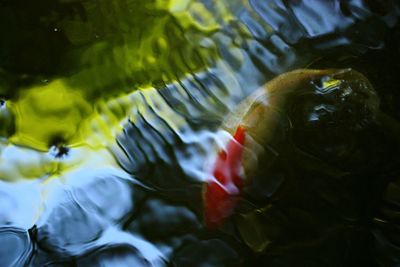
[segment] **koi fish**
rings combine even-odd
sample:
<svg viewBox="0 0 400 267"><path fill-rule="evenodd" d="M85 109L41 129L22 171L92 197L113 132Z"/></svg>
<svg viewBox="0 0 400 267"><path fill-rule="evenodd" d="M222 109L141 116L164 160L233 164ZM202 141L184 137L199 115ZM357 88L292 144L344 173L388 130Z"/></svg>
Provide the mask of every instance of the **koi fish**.
<svg viewBox="0 0 400 267"><path fill-rule="evenodd" d="M240 191L242 190L244 178L241 175L241 161L246 135L244 128L239 126L234 135L232 140L230 140L225 151L220 151L217 158L214 166L213 175L215 178L205 185L204 200L205 198L205 211L204 215L205 223L209 228L214 228L218 227L225 217L229 216L236 205Z"/></svg>
<svg viewBox="0 0 400 267"><path fill-rule="evenodd" d="M348 77L364 77L359 73L351 69L335 70L314 70L300 69L280 75L266 84L239 103L234 112L228 115L221 126L233 136L224 150L219 152L212 170L212 179L207 182L203 188L204 222L208 228L214 229L220 226L233 212L245 184L251 176L257 166L257 157L264 152L264 148L269 144L274 136L278 123L282 118L287 100L306 88L310 88L310 83L317 81L324 86L336 82L340 82L344 75Z"/></svg>

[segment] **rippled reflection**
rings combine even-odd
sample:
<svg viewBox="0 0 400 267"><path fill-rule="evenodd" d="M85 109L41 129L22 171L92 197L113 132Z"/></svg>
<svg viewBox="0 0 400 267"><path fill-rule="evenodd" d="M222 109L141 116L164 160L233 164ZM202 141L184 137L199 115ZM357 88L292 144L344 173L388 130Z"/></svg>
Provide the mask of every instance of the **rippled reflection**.
<svg viewBox="0 0 400 267"><path fill-rule="evenodd" d="M195 0L143 1L134 0L40 1L0 0L0 97L0 241L5 245L0 247L0 266L378 266L396 266L400 249L398 217L400 192L398 184L400 142L398 76L400 58L399 1L283 1ZM331 70L306 74L304 82L298 77L272 80L279 75L299 68ZM228 169L234 149L242 149L243 161L233 175ZM246 140L240 143L234 134L238 125L246 129ZM211 230L206 217L211 213L217 215Z"/></svg>

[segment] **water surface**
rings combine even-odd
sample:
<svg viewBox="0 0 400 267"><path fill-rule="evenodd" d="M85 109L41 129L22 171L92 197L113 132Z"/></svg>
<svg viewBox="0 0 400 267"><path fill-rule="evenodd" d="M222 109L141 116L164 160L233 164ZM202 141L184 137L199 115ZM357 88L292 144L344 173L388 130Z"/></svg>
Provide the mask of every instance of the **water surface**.
<svg viewBox="0 0 400 267"><path fill-rule="evenodd" d="M0 239L7 245L0 246L0 266L395 266L399 264L400 246L398 217L400 201L399 168L399 96L400 28L398 22L400 7L399 1L295 1L183 0L155 1L121 0L53 1L41 0L31 2L0 0L0 94L2 98L0 109ZM336 102L336 93L295 99L291 110L287 110L290 126L282 122L281 133L273 144L273 156L267 155L258 168L256 176L247 183L234 213L218 229L210 230L204 225L202 193L212 161L229 138L221 129L221 123L240 101L277 75L299 68L353 68L364 74L374 86L380 101L379 117L373 122L365 122L357 103L363 96L351 95L345 103Z"/></svg>

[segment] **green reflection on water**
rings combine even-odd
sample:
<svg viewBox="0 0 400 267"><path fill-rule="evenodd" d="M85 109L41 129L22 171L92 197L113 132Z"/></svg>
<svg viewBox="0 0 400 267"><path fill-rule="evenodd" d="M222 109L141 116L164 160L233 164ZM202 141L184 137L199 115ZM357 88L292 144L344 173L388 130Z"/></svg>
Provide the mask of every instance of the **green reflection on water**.
<svg viewBox="0 0 400 267"><path fill-rule="evenodd" d="M56 1L42 0L31 4L20 1L4 3L0 11L1 23L0 30L5 33L5 38L0 43L0 94L10 99L9 104L15 115L15 134L9 139L14 143L45 151L55 137L69 144L77 144L91 134L90 127L82 127L96 108L96 100L104 101L144 87L159 87L183 77L187 73L205 70L210 62L219 58L216 45L205 45L205 41L212 33L219 29L219 24L204 6L196 1L184 0L154 0L150 1L128 0L111 0L89 1L60 0ZM229 20L229 12L220 5L221 14Z"/></svg>

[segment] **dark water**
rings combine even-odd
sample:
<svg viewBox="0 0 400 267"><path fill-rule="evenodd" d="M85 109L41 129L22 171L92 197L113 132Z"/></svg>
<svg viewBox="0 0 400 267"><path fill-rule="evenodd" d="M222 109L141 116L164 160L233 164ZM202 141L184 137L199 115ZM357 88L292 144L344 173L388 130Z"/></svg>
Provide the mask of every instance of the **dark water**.
<svg viewBox="0 0 400 267"><path fill-rule="evenodd" d="M396 1L286 1L232 0L221 1L57 0L19 1L0 0L0 105L0 266L397 266L400 262L400 74L400 3ZM273 152L260 158L255 175L246 184L233 214L216 229L210 230L204 225L202 193L210 165L227 138L220 124L239 102L262 85L278 75L298 68L352 68L364 74L376 89L379 108L372 117L364 108L365 96L356 90L339 97L335 91L294 97L284 112L288 119L282 122L270 147Z"/></svg>

